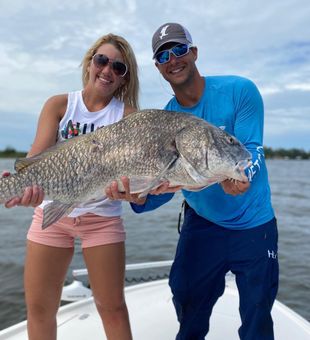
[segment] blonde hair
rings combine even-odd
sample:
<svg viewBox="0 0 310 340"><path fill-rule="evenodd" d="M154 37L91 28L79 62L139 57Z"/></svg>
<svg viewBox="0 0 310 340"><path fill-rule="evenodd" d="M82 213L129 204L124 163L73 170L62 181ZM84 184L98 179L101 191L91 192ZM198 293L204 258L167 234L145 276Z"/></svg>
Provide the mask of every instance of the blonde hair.
<svg viewBox="0 0 310 340"><path fill-rule="evenodd" d="M139 109L139 104L138 100L139 90L138 69L136 59L133 51L131 47L127 41L123 38L119 36L110 33L103 36L96 41L89 49L86 53L81 64L82 68L82 76L83 86L85 87L89 80L89 74L88 67L92 60L93 55L97 53L98 48L102 45L107 43L111 44L117 48L120 52L124 61L128 68L128 71L124 77L125 83L118 88L115 93L114 96L134 108Z"/></svg>

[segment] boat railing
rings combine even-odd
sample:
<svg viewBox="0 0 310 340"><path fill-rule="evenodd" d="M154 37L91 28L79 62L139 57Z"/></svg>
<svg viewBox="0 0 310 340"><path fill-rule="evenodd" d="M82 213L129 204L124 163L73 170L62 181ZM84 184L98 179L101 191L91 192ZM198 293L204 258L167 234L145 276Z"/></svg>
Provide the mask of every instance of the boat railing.
<svg viewBox="0 0 310 340"><path fill-rule="evenodd" d="M171 260L165 260L167 261L162 261L144 262L140 263L128 264L126 266L126 271L129 271L147 269L158 268L167 267L171 266L173 261ZM86 276L88 275L88 272L86 268L82 268L84 269L76 269L72 270L72 273L73 277Z"/></svg>
<svg viewBox="0 0 310 340"><path fill-rule="evenodd" d="M85 286L82 281L78 280L79 277L86 276L89 274L86 268L72 270L73 282L69 284L64 286L62 291L61 300L71 302L91 297L92 296L92 292L90 288ZM165 261L159 261L147 262L128 264L126 266L126 272L150 269L155 269L167 267L171 267L173 260L167 260ZM157 279L164 278L159 276L148 276L146 279L144 275L138 278L135 277L131 278L127 278L126 274L126 281L127 283L147 281L153 281Z"/></svg>

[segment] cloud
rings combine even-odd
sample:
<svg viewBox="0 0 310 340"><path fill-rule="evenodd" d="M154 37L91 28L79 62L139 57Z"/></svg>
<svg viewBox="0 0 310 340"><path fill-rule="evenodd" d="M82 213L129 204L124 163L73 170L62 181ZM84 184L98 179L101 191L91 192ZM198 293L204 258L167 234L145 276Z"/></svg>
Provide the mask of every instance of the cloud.
<svg viewBox="0 0 310 340"><path fill-rule="evenodd" d="M295 0L283 0L279 2L266 1L227 0L223 2L215 0L196 0L194 4L185 0L147 2L143 0L112 1L102 0L76 1L62 0L31 2L24 0L2 0L0 18L1 22L0 43L0 112L1 128L5 130L6 122L2 117L34 117L35 122L45 100L52 95L81 88L81 70L79 66L84 54L90 45L102 35L111 32L124 36L132 45L137 57L140 72L141 92L141 107L163 107L171 95L171 88L159 75L153 64L151 49L151 35L161 23L175 21L184 24L190 31L199 50L197 65L202 75L225 74L236 74L248 77L256 83L264 98L266 111L265 130L268 136L279 129L279 122L285 126L290 115L289 126L297 134L301 126L305 129L309 129L310 103L309 95L310 63L310 37L309 30L310 4L308 0L299 0L298 5ZM24 134L18 138L26 145L31 144ZM287 142L285 135L288 130L283 128L283 141ZM0 148L5 142L3 134L0 138ZM310 141L306 142L310 150ZM306 146L303 139L301 146ZM26 122L22 118L21 125Z"/></svg>
<svg viewBox="0 0 310 340"><path fill-rule="evenodd" d="M287 89L292 90L309 91L310 91L310 82L308 83L302 83L296 84L298 83L292 84L288 84L286 87Z"/></svg>

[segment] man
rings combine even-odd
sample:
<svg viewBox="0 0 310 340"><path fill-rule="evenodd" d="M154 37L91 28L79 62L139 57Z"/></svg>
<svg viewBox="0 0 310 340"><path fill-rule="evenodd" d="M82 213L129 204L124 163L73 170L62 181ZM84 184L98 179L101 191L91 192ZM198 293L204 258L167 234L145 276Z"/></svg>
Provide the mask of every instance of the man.
<svg viewBox="0 0 310 340"><path fill-rule="evenodd" d="M169 281L173 295L173 300L180 325L177 340L189 339L193 340L204 339L209 329L209 321L214 305L225 289L225 274L229 271L234 272L240 297L240 314L242 322L239 332L240 339L263 340L274 339L271 309L277 293L278 285L277 226L271 202L267 171L263 151L263 102L255 85L247 79L234 76L216 76L202 77L196 66L198 52L187 29L176 23L167 23L158 28L152 39L153 56L157 68L166 81L170 83L175 95L164 108L169 110L190 112L222 128L239 139L252 154L252 166L246 170L249 182L239 182L225 181L198 192L182 191L186 201L185 216ZM118 192L117 184L113 183L107 191L108 196L113 199L125 199L132 202L133 209L138 213L154 209L170 200L173 194L149 195L146 200L129 193L129 180L124 177L125 193ZM169 182L151 193L174 192L180 188L169 188Z"/></svg>

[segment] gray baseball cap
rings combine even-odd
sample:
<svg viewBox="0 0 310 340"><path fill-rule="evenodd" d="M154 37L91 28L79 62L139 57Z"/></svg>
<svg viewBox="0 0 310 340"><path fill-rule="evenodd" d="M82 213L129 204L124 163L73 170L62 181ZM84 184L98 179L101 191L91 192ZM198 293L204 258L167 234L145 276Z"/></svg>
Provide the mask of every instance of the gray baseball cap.
<svg viewBox="0 0 310 340"><path fill-rule="evenodd" d="M190 34L186 28L180 24L176 23L167 23L162 25L156 30L156 31L153 36L152 41L153 57L153 59L156 54L160 48L160 47L169 42L173 42L191 45L193 44L192 39Z"/></svg>

